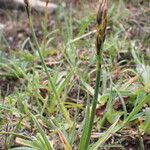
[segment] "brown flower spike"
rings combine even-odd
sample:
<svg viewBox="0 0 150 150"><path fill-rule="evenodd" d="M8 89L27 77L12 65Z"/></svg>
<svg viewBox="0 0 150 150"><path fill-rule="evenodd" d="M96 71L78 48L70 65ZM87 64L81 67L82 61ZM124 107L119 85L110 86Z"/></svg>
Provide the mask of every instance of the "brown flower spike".
<svg viewBox="0 0 150 150"><path fill-rule="evenodd" d="M97 26L96 41L96 47L97 55L100 55L100 52L105 39L105 36L107 24L107 6L108 8L107 4L107 0L100 0L100 2L98 11L97 16Z"/></svg>
<svg viewBox="0 0 150 150"><path fill-rule="evenodd" d="M30 9L29 0L24 0L25 7L27 12L28 17L30 17Z"/></svg>
<svg viewBox="0 0 150 150"><path fill-rule="evenodd" d="M92 102L92 108L88 118L89 122L87 123L85 123L85 129L83 131L84 134L85 131L86 135L82 134L84 135L81 138L80 150L84 150L83 149L87 150L89 145L92 129L94 121L96 110L97 103L98 101L98 97L100 85L101 74L102 54L102 48L105 38L106 29L107 25L107 0L100 0L99 3L99 7L97 15L97 24L96 41L96 53L97 57L96 72L96 82L95 86L94 95Z"/></svg>

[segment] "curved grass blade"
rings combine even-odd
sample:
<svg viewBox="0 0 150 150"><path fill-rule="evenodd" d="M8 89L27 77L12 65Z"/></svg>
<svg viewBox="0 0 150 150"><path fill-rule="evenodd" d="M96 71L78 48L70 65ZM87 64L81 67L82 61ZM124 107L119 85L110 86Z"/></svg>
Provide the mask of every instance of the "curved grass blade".
<svg viewBox="0 0 150 150"><path fill-rule="evenodd" d="M53 149L49 140L46 135L44 131L37 120L35 116L31 114L32 119L36 125L39 132L44 140L45 144L47 148L47 150L53 150Z"/></svg>

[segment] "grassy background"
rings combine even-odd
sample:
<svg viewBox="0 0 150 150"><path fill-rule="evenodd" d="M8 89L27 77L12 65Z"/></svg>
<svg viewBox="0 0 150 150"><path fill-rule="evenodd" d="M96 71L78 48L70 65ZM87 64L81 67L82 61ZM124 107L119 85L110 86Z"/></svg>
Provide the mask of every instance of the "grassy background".
<svg viewBox="0 0 150 150"><path fill-rule="evenodd" d="M33 36L30 30L26 13L19 13L6 11L2 11L0 16L5 26L5 30L0 30L0 85L1 89L0 106L0 131L1 149L8 149L19 146L28 146L34 149L51 149L52 145L56 149L78 149L85 119L94 93L95 78L96 76L95 59L95 39L96 13L97 2L82 1L80 5L76 6L72 3L62 3L58 1L60 4L58 11L46 20L43 16L34 12L33 17L34 27L35 31L48 73L48 76L42 65ZM109 20L107 30L107 37L104 45L101 83L101 87L99 93L99 101L96 111L96 117L94 123L91 140L91 148L92 150L98 147L101 149L126 149L133 148L149 149L150 114L149 103L150 97L150 70L149 61L150 55L149 42L148 2L141 3L133 1L128 2L118 1L109 2ZM73 123L72 127L69 126L67 118L65 118L63 108L66 108L69 115ZM49 75L53 83L51 85L48 81Z"/></svg>

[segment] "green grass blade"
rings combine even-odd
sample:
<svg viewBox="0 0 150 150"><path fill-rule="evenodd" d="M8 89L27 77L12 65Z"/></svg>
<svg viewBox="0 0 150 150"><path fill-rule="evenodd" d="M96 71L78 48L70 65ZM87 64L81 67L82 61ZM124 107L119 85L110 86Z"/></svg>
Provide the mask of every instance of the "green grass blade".
<svg viewBox="0 0 150 150"><path fill-rule="evenodd" d="M128 119L125 119L124 123L126 123L132 119L142 108L149 100L150 102L150 94L147 94L138 104L138 105L134 107L134 108L127 118Z"/></svg>
<svg viewBox="0 0 150 150"><path fill-rule="evenodd" d="M85 138L86 139L87 139L89 126L90 117L89 113L90 115L90 105L88 104L85 117L84 123L83 128L84 126L83 130L80 141L79 150L84 150L86 142Z"/></svg>
<svg viewBox="0 0 150 150"><path fill-rule="evenodd" d="M100 137L98 141L93 145L88 149L90 150L96 150L106 142L112 135L113 134L117 132L122 126L123 125L117 125L118 122L120 118L120 117L119 115L118 119L116 119L115 123L112 125L110 127L102 136L103 137Z"/></svg>
<svg viewBox="0 0 150 150"><path fill-rule="evenodd" d="M72 76L74 72L75 71L70 71L72 72L68 73L65 79L61 81L56 90L57 92L58 97L64 89L68 84L69 83ZM54 105L56 97L56 95L54 95L54 96L51 100L50 109L49 107L50 112L53 112L54 110Z"/></svg>
<svg viewBox="0 0 150 150"><path fill-rule="evenodd" d="M17 148L12 148L8 150L38 150L34 148L24 147L19 147Z"/></svg>
<svg viewBox="0 0 150 150"><path fill-rule="evenodd" d="M41 135L44 140L45 144L46 144L47 150L53 150L53 149L49 140L46 135L44 131L37 120L35 116L31 114L31 116L33 120L37 127L37 128Z"/></svg>
<svg viewBox="0 0 150 150"><path fill-rule="evenodd" d="M48 80L50 84L50 89L51 87L56 97L57 103L58 101L58 105L59 107L61 112L70 126L72 126L72 124L73 124L71 120L68 112L60 98L58 94L57 93L56 87L52 80L52 78L49 73L48 69L45 63L43 56L41 52L41 49L38 42L34 29L31 14L29 17L29 22L30 26L34 41L36 45L37 50L41 60L43 67L48 78Z"/></svg>

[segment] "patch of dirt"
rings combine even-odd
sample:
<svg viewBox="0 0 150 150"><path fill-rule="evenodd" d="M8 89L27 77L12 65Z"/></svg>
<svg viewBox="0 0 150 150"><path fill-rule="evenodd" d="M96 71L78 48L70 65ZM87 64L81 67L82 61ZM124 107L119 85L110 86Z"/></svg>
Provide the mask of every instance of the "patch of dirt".
<svg viewBox="0 0 150 150"><path fill-rule="evenodd" d="M0 88L1 94L4 98L7 94L8 96L9 94L13 93L14 90L19 87L21 83L19 79L17 78L6 78L8 79L5 78L1 78L0 81Z"/></svg>

